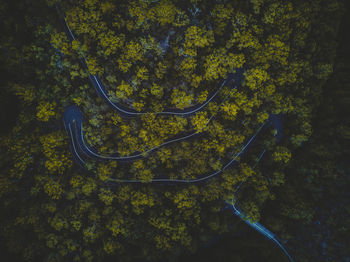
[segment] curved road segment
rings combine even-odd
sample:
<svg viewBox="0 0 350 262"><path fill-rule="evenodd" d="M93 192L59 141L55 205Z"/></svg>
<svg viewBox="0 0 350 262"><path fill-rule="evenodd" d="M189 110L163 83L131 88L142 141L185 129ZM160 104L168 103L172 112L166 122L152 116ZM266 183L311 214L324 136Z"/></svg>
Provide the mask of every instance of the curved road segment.
<svg viewBox="0 0 350 262"><path fill-rule="evenodd" d="M156 150L165 145L179 140L184 138L184 137L177 140L172 140L162 144L162 145L153 148L143 153L138 153L134 155L130 156L120 157L121 156L111 157L101 156L87 147L84 140L82 129L82 125L83 117L81 112L77 106L73 105L66 108L63 118L64 126L69 135L71 139L73 150L76 157L84 164L84 161L79 154L79 149L86 155L93 158L102 160L133 161L145 157L145 153L148 153ZM163 182L186 183L194 183L203 181L220 174L226 169L236 162L236 159L248 149L252 144L256 137L267 123L263 123L258 129L251 137L245 145L241 149L223 168L201 178L189 180L183 179L167 179L165 178L155 179L149 182ZM116 182L135 183L141 183L144 181L138 180L121 180L115 179L109 181L112 181ZM185 138L195 135L193 133Z"/></svg>
<svg viewBox="0 0 350 262"><path fill-rule="evenodd" d="M284 253L288 258L291 262L295 262L291 256L284 245L282 243L274 234L258 222L252 222L247 219L247 217L235 204L233 198L232 199L231 203L229 203L225 201L226 205L225 209L228 208L232 208L234 212L235 215L237 216L250 226L263 235L274 242ZM276 143L279 143L282 138L282 126L283 116L280 112L279 114L270 114L269 120L270 122L274 127L277 131L276 138ZM256 163L253 168L254 169L258 163L259 163L263 156L266 151L266 149L264 149L260 155ZM238 190L243 183L242 181L235 190L236 194Z"/></svg>
<svg viewBox="0 0 350 262"><path fill-rule="evenodd" d="M291 256L280 240L270 231L258 222L252 222L247 219L246 215L243 214L239 208L235 206L235 205L232 200L232 202L230 205L233 209L235 215L239 217L246 223L260 233L266 237L271 240L281 249L291 262L294 262L293 258Z"/></svg>
<svg viewBox="0 0 350 262"><path fill-rule="evenodd" d="M202 109L210 102L215 98L224 85L234 80L234 89L241 84L243 76L243 68L239 68L241 69L236 69L236 73L230 73L226 79L222 83L218 89L212 94L209 97L206 101L200 104L192 106L182 110L180 109L167 109L162 112L139 112L133 109L126 107L119 103L115 103L109 99L108 92L106 88L100 79L97 75L93 75L89 73L89 79L100 97L104 99L108 104L119 112L122 116L127 117L133 117L142 115L147 113L151 113L163 115L169 115L188 116L194 114ZM65 31L68 38L71 41L76 39L73 33L69 27L58 5L56 5L56 8ZM85 57L81 57L80 60L84 68L89 71L87 66Z"/></svg>
<svg viewBox="0 0 350 262"><path fill-rule="evenodd" d="M116 156L102 156L87 147L85 143L82 128L83 117L81 112L78 107L73 105L66 108L63 119L64 126L70 137L75 157L84 164L84 160L79 156L78 148L88 156L100 159L127 161L133 161L142 157L146 154L156 150L165 145L191 137L198 133L195 133L176 139L168 141L143 153L138 152L133 155L124 157ZM182 110L178 109L169 109L163 112L155 112L155 114L171 115L188 116L193 114L205 107L219 92L225 84L233 80L235 81L235 88L241 83L243 74L243 69L239 69L236 74L229 74L228 78L222 82L221 86L203 103ZM194 183L204 181L220 174L227 168L233 165L238 157L245 152L255 139L266 123L264 123L248 141L242 148L223 168L201 178L188 180L180 179L170 179L164 178L154 179L149 182ZM89 74L89 78L97 92L105 101L122 115L128 117L139 116L148 112L139 112L121 105L121 104L112 102L107 95L107 90L98 76ZM238 216L249 225L262 234L276 243L282 250L291 262L295 262L287 250L273 233L257 222L251 223L233 202L229 205L233 208L234 214ZM282 136L281 130L282 126L281 121L282 115L271 115L268 122L272 123L277 130L277 134L276 141L279 142ZM60 16L68 38L72 41L76 38L70 29L59 9L58 5L55 6ZM113 182L136 183L143 183L139 180L132 180L114 179ZM84 67L88 70L85 57L80 59ZM265 149L257 161L259 162L265 152Z"/></svg>

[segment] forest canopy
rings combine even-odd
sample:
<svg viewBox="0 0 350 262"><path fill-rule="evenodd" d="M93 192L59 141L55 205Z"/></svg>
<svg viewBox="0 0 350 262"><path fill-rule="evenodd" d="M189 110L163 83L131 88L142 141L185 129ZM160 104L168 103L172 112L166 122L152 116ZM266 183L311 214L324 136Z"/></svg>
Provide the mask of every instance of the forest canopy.
<svg viewBox="0 0 350 262"><path fill-rule="evenodd" d="M288 187L286 177L295 153L313 134L312 118L321 101L322 87L333 71L336 48L336 36L343 7L340 1L312 0L308 1L274 0L224 0L220 1L192 0L131 0L23 1L2 2L0 13L4 18L1 39L2 70L8 74L2 81L1 92L18 104L16 120L1 136L0 186L2 234L9 250L19 253L25 260L54 261L125 261L167 259L186 252L194 252L202 245L218 234L237 232L239 228L231 213L222 211L226 200L235 200L250 221L260 221L265 202L275 200L281 187ZM79 108L83 120L81 130L87 145L99 155L127 157L141 151L142 157L134 161L103 160L91 157L80 149L80 155L75 153L79 133L77 128L70 134L63 118L68 107L73 105ZM153 183L154 179L197 180L219 170L220 174L199 183ZM202 108L189 116L157 114L169 110L185 111L202 104ZM136 117L126 117L108 104L107 100L140 115ZM224 168L256 134L254 144L237 157L234 165ZM152 152L143 153L168 141L193 133L190 138L167 144ZM268 124L271 115L283 118L283 128ZM273 228L277 234L289 236L280 222ZM294 218L296 211L284 209L284 216ZM141 183L121 183L130 180Z"/></svg>

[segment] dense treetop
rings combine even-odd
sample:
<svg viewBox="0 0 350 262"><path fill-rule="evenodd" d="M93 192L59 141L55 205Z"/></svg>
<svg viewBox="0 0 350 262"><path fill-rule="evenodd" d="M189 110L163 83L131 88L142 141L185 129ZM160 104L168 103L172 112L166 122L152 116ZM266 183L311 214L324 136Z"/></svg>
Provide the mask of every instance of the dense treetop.
<svg viewBox="0 0 350 262"><path fill-rule="evenodd" d="M2 200L4 234L11 250L21 252L25 258L46 261L105 261L113 256L125 262L139 258L156 259L195 250L213 235L237 230L231 214L219 211L224 207L224 200L235 197L241 208L253 222L260 219L260 212L265 202L276 198L275 191L285 183L285 171L296 149L308 140L312 132L311 118L320 101L322 86L332 72L335 53L335 37L339 22L341 6L339 1L234 0L230 1L180 0L145 0L123 1L113 0L53 1L24 1L1 4L0 13L5 16L1 38L1 56L8 75L2 89L18 98L20 113L10 131L1 135L1 151L0 196ZM104 156L117 152L123 156L145 151L172 138L193 132L199 133L190 139L168 145L134 162L100 161L85 157L85 166L79 166L71 151L71 139L63 128L62 117L65 106L77 104L84 115L83 129L86 143ZM274 128L264 129L252 147L239 158L237 167L227 169L220 175L200 184L180 185L150 183L154 178L196 179L221 169L242 147L268 118L270 114L283 114L283 139L277 145ZM109 99L132 109L149 112L140 117L126 119L99 97L89 80L89 74L98 75L108 91ZM241 73L243 81L229 81L204 109L188 117L159 115L152 113L171 108L185 109L205 101L229 75ZM76 38L70 42L60 21L63 15ZM140 179L142 184L115 183L119 179ZM265 148L264 169L256 161ZM88 71L80 64L81 58L86 58ZM234 194L240 182L244 182L238 194ZM279 233L285 231L282 226L274 229Z"/></svg>

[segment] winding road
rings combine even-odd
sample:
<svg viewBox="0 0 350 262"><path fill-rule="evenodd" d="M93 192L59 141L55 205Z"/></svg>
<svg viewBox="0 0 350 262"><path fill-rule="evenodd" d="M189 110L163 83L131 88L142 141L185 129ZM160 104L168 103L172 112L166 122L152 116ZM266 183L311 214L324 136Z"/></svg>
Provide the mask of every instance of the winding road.
<svg viewBox="0 0 350 262"><path fill-rule="evenodd" d="M291 256L284 245L282 243L272 232L259 223L257 222L252 222L248 219L247 218L245 214L241 212L241 210L237 207L236 207L234 202L232 201L229 206L233 209L235 215L239 217L246 223L260 233L266 237L271 240L281 249L291 262L295 262Z"/></svg>
<svg viewBox="0 0 350 262"><path fill-rule="evenodd" d="M295 262L289 253L286 248L282 243L282 241L278 239L276 235L259 223L257 222L251 222L243 212L237 207L233 197L230 203L225 201L226 205L225 209L228 208L232 208L236 216L237 216L250 226L263 235L274 242L283 252L288 258L291 262ZM276 138L276 143L279 143L283 136L282 131L282 126L283 116L280 112L280 114L270 114L269 121L274 127L277 131ZM254 169L261 160L267 150L265 148L260 155L256 163L253 168ZM241 182L237 187L235 191L237 193L239 189L244 182Z"/></svg>
<svg viewBox="0 0 350 262"><path fill-rule="evenodd" d="M63 119L64 126L70 137L72 142L73 152L77 158L84 164L85 163L78 151L80 150L86 155L93 158L102 160L133 161L143 157L145 157L145 153L149 153L158 149L162 146L166 145L166 143L174 142L176 140L169 141L157 147L155 147L143 153L138 153L134 155L130 156L120 157L121 156L111 157L101 156L87 147L84 138L82 130L82 125L83 117L81 112L77 106L73 105L66 108ZM186 183L194 183L203 181L218 175L220 174L236 162L236 159L246 151L252 144L256 137L266 125L269 121L267 123L263 123L251 137L241 149L223 168L216 171L203 177L196 179L170 179L164 178L154 179L149 182L163 182ZM138 180L111 179L108 181L127 183L144 183L144 181Z"/></svg>
<svg viewBox="0 0 350 262"><path fill-rule="evenodd" d="M136 152L129 156L120 156L117 152L109 156L105 156L100 154L86 145L83 132L83 125L82 127L83 120L83 116L79 108L75 105L71 105L66 108L63 115L63 120L64 126L67 132L72 136L73 134L73 127L77 143L82 152L88 156L93 158L97 158L107 160L132 161L143 158L148 154L159 149L164 146L168 145L172 143L181 141L201 134L202 130L204 130L214 118L214 115L211 116L204 127L200 130L184 136L170 139L166 141L160 145L154 147L143 152ZM80 163L85 164L79 154L75 153ZM73 148L74 152L77 152L77 147L72 137ZM221 103L223 103L230 96L228 94Z"/></svg>
<svg viewBox="0 0 350 262"><path fill-rule="evenodd" d="M83 116L77 105L73 105L66 108L63 115L63 120L64 126L70 137L74 156L84 165L85 163L79 154L79 150L89 157L105 160L132 161L139 159L163 146L189 138L197 134L195 133L179 138L170 140L156 147L150 149L142 153L138 152L129 156L103 156L92 150L87 146L84 139L82 123L83 123ZM279 142L282 137L282 114L276 115L270 114L269 120L265 123L261 125L241 149L224 167L214 172L197 179L180 179L158 178L147 182L154 183L158 182L183 183L196 183L204 181L223 173L227 168L232 167L234 163L237 163L236 159L246 151L253 143L256 137L267 123L272 123L277 131L276 141ZM163 112L152 112L156 114L187 116L194 114L206 106L217 95L224 85L232 80L235 80L235 89L241 82L243 74L243 69L239 69L235 74L230 74L227 79L223 81L220 87L203 103L182 110L178 109L169 109ZM119 112L122 116L129 117L139 116L148 112L137 112L136 110L125 107L118 103L112 102L109 98L105 87L97 75L93 75L89 73L89 78L97 92L107 103ZM235 215L239 217L246 223L272 241L281 249L291 262L295 262L282 243L273 233L257 222L250 222L247 218L235 204L232 198L232 203L228 204L233 210ZM72 42L75 38L57 4L56 6L61 21L64 26L67 36ZM124 183L145 183L140 180L110 179L109 182ZM85 69L89 70L84 56L81 61ZM266 151L265 149L258 158L257 165ZM239 188L242 184L240 182Z"/></svg>
<svg viewBox="0 0 350 262"><path fill-rule="evenodd" d="M167 109L161 112L139 112L134 109L126 107L119 103L115 103L109 98L107 89L100 79L98 75L93 75L89 73L89 79L99 96L105 100L108 104L119 112L122 116L127 117L134 117L142 115L149 113L153 113L159 115L168 115L189 116L194 114L202 109L216 97L221 89L228 83L234 80L234 89L241 85L243 76L243 68L237 68L235 73L230 73L225 80L223 80L219 88L214 92L209 97L205 102L183 109ZM66 34L69 40L72 41L76 39L73 33L65 20L64 16L59 7L56 3L56 9L59 15L60 20ZM89 72L85 57L83 55L80 60L84 68Z"/></svg>

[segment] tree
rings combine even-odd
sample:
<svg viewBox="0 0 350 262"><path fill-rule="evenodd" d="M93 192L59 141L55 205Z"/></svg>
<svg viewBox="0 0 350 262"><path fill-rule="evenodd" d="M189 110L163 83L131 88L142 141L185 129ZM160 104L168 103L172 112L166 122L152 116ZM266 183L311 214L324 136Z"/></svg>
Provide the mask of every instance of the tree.
<svg viewBox="0 0 350 262"><path fill-rule="evenodd" d="M251 221L261 220L291 244L297 238L294 224L311 226L323 209L342 215L327 221L321 231L333 230L339 240L347 233L346 210L330 203L314 211L313 206L333 197L336 191L346 192L345 164L334 164L346 152L339 149L345 141L334 143L334 150L328 153L326 143L317 146L319 139L311 144L312 153L303 159L304 166L295 161L298 151L318 128L311 120L318 105L325 80L335 68L333 58L335 53L334 42L340 16L336 1L284 1L212 2L195 0L187 1L103 1L62 1L60 16L54 15L54 9L46 8L42 1L27 3L5 2L0 10L3 17L3 36L0 40L4 87L6 91L19 97L19 114L11 117L16 120L0 138L1 166L0 185L2 235L8 246L29 260L85 261L103 261L109 258L130 261L140 258L154 260L197 249L204 241L216 235L228 232L237 233L245 224L235 224L231 212L221 212L226 198L233 198ZM77 104L83 115L82 129L86 145L102 155L128 155L146 151L167 141L187 134L200 133L187 139L171 143L137 161L121 162L91 158L85 154L78 144L79 129L72 128L72 135L64 131L61 117L68 105ZM106 87L112 101L139 111L156 112L174 108L183 109L203 102L220 87L223 80L235 72L233 83L226 83L214 98L198 112L188 117L149 113L133 118L125 118L98 96L89 81L89 73L97 74ZM346 112L346 92L341 90L343 98L338 100L343 109L318 124L331 122L331 139L347 137L346 121L333 126L337 113ZM277 143L270 125L258 132L271 113L283 113L283 138ZM199 184L161 185L150 183L157 178L191 180L211 176ZM57 21L64 16L76 40L70 41ZM301 248L307 256L298 254L304 260L323 260L311 258L304 235L300 234L304 240L295 250ZM85 163L77 166L70 149L78 151ZM277 203L278 215L271 214L266 208L273 200ZM249 242L268 253L271 249L249 238ZM329 253L343 253L337 245L329 245ZM345 193L337 201L344 207L348 198ZM336 181L341 187L332 187L331 193L323 190ZM142 183L122 184L126 180L138 180ZM322 165L314 165L313 158L322 159ZM241 251L232 260L243 260ZM80 62L82 57L86 58L88 69ZM9 115L16 110L5 107ZM233 165L225 166L238 155ZM165 42L170 46L166 50L161 47ZM320 254L323 250L312 248Z"/></svg>

